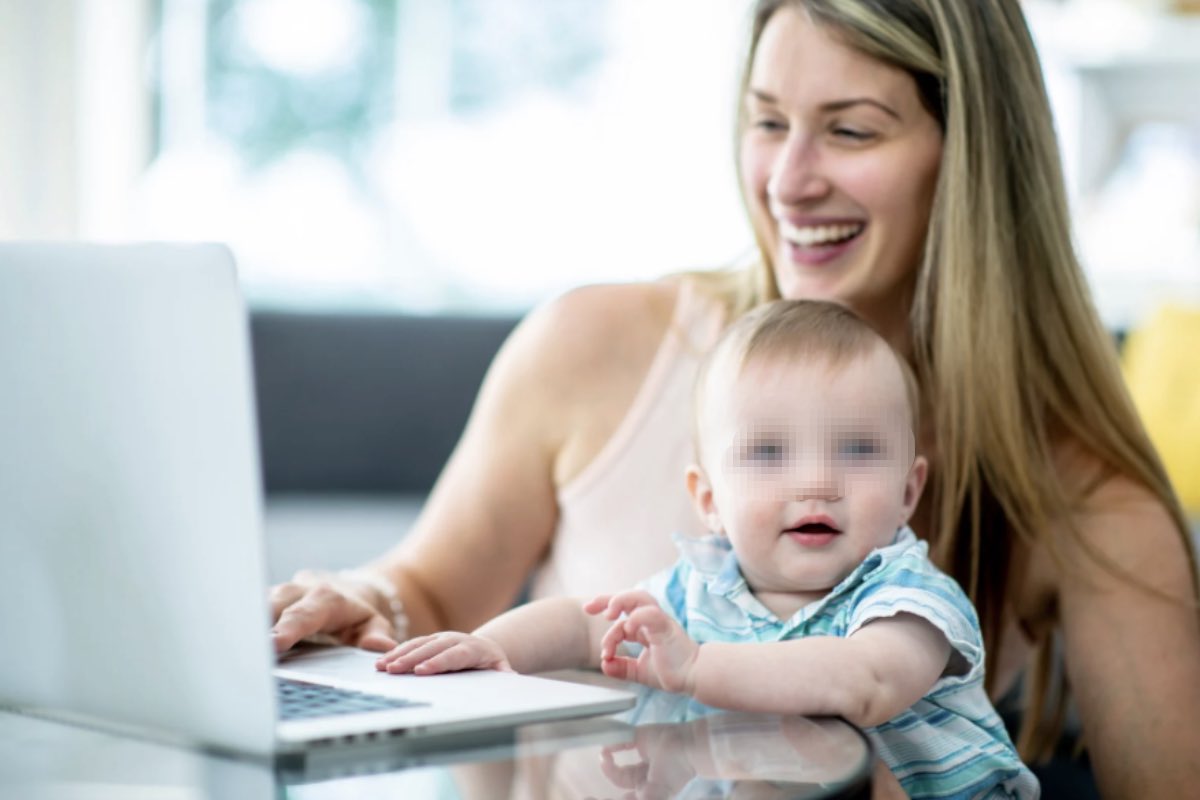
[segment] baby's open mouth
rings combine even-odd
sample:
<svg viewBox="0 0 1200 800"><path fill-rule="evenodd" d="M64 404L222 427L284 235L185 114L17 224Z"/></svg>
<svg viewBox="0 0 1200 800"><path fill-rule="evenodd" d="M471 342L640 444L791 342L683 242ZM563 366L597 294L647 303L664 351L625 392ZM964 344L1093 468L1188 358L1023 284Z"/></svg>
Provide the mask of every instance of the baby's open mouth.
<svg viewBox="0 0 1200 800"><path fill-rule="evenodd" d="M802 524L786 530L787 533L818 534L835 534L840 533L840 530L826 523L820 522L811 522Z"/></svg>

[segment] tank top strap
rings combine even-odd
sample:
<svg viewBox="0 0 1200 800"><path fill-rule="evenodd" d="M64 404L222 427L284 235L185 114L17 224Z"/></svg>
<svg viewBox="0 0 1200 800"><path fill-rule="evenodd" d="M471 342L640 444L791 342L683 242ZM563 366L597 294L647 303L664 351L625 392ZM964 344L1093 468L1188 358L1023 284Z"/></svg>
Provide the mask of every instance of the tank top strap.
<svg viewBox="0 0 1200 800"><path fill-rule="evenodd" d="M694 280L684 277L681 282L671 320L632 404L613 434L590 464L558 490L560 504L570 503L587 492L622 456L634 438L646 432L648 422L655 411L662 412L660 405L670 386L678 389L680 381L686 381L690 393L690 384L699 362L718 337L724 325L724 310L721 304L696 286ZM686 417L691 413L687 408L674 410Z"/></svg>

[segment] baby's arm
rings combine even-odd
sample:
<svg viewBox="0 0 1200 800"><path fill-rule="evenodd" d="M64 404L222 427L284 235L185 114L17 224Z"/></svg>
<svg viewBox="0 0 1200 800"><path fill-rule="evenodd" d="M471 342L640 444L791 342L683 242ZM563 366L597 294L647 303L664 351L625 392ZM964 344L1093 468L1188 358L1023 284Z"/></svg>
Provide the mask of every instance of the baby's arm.
<svg viewBox="0 0 1200 800"><path fill-rule="evenodd" d="M495 669L528 673L564 668L588 666L598 663L598 624L583 612L579 600L571 598L548 598L522 605L487 622L472 634L444 632L409 640L379 658L376 663L377 669L395 674L405 673L430 674L471 669Z"/></svg>
<svg viewBox="0 0 1200 800"><path fill-rule="evenodd" d="M602 664L606 674L688 694L704 704L722 708L760 712L839 715L863 727L875 726L892 718L924 696L943 673L950 655L950 644L940 630L927 621L907 613L873 621L846 638L818 636L773 643L709 643L698 645L644 592L630 592L611 598L598 598L584 607L588 612L615 620L602 641ZM646 648L636 659L617 655L617 648L623 640L641 643Z"/></svg>
<svg viewBox="0 0 1200 800"><path fill-rule="evenodd" d="M775 643L708 643L700 647L693 669L692 695L703 704L739 710L786 713L839 715L862 727L873 727L891 719L926 695L945 670L951 650L948 640L934 625L914 615L903 613L865 625L848 638L817 636Z"/></svg>

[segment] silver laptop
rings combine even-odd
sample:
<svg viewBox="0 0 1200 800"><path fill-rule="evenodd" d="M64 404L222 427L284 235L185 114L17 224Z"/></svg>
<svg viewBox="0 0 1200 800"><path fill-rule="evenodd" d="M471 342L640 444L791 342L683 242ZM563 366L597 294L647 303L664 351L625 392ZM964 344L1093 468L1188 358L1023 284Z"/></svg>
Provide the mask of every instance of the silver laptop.
<svg viewBox="0 0 1200 800"><path fill-rule="evenodd" d="M265 755L358 737L436 734L617 711L632 706L632 694L599 687L486 671L423 677L377 674L372 654L346 648L304 651L277 662L270 644L259 469L246 315L229 250L219 245L0 244L0 643L0 706L218 749ZM280 683L286 683L290 718L280 719Z"/></svg>

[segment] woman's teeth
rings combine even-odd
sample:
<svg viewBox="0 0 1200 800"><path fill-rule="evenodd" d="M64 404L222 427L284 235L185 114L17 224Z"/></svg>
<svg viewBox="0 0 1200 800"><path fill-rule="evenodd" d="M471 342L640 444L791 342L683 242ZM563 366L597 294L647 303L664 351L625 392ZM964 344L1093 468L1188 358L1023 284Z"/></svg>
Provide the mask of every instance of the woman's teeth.
<svg viewBox="0 0 1200 800"><path fill-rule="evenodd" d="M861 223L798 227L782 221L780 227L781 236L790 243L798 246L805 247L816 245L839 243L852 238L862 231L865 226Z"/></svg>

